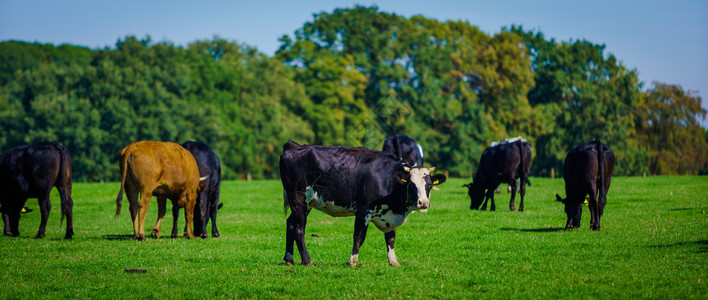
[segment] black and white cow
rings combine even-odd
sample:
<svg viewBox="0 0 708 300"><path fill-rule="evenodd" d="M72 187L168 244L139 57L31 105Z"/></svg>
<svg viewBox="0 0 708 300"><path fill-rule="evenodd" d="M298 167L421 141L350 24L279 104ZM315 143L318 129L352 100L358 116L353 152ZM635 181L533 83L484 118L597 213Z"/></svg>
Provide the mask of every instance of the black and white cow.
<svg viewBox="0 0 708 300"><path fill-rule="evenodd" d="M606 196L610 186L615 160L612 150L606 145L597 140L579 145L570 151L565 159L563 173L567 198L563 199L556 193L556 199L565 204L565 211L567 216L566 229L579 228L582 212L582 205L587 194L589 197L588 203L591 216L591 230L601 230L600 219L607 201Z"/></svg>
<svg viewBox="0 0 708 300"><path fill-rule="evenodd" d="M423 166L424 160L423 149L416 141L409 137L404 135L398 135L396 136L388 137L384 142L382 151L391 153L410 164L414 166Z"/></svg>
<svg viewBox="0 0 708 300"><path fill-rule="evenodd" d="M220 161L217 155L208 145L198 142L188 141L180 145L190 151L196 160L200 177L206 179L200 183L206 185L198 194L194 211L194 234L203 238L207 237L206 227L210 219L212 223L211 230L212 237L220 237L216 222L217 211L221 206L219 202L220 198L220 190L221 168ZM176 224L178 217L179 207L173 205L173 214L175 225L173 228L173 235L176 235Z"/></svg>
<svg viewBox="0 0 708 300"><path fill-rule="evenodd" d="M511 197L509 207L510 211L515 211L515 195L517 190L516 179L518 178L520 182L519 190L520 198L519 212L524 210L524 205L525 187L526 183L531 184L528 178L531 162L531 147L530 143L521 137L511 139L508 139L499 143L493 144L484 151L480 159L480 163L473 182L464 186L468 188L468 194L471 200L470 209L476 210L482 205L482 210L486 210L487 201L491 199L491 211L495 211L494 191L499 184L503 182L508 183L511 187Z"/></svg>
<svg viewBox="0 0 708 300"><path fill-rule="evenodd" d="M431 186L443 183L446 179L445 174L430 175L434 168L429 169L421 166L413 167L389 153L362 148L354 148L330 146L299 145L293 142L288 142L284 146L280 161L280 175L284 189L285 207L289 206L291 213L287 220L285 263L294 265L294 243L296 243L300 254L302 265L313 265L305 245L305 228L308 214L313 207L334 217L355 216L354 242L352 252L348 262L350 266L357 266L359 249L363 243L370 222L383 232L387 246L389 265L400 266L394 251L395 229L404 223L411 212L430 207L429 198Z"/></svg>
<svg viewBox="0 0 708 300"><path fill-rule="evenodd" d="M44 238L46 225L51 208L50 195L51 188L56 187L60 195L62 220L66 217L67 221L65 238L70 239L73 235L73 221L72 217L73 201L71 197L72 182L71 177L71 161L67 149L55 142L44 142L36 144L19 146L6 151L0 157L0 209L3 218L5 235L19 236L19 226L20 212L28 198L38 198L41 215L41 219L39 229L36 238Z"/></svg>

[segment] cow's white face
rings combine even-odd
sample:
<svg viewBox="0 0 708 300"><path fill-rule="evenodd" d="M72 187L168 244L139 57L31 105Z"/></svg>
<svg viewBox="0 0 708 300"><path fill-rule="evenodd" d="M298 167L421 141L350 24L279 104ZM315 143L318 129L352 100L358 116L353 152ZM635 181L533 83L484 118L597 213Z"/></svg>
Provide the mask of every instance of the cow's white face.
<svg viewBox="0 0 708 300"><path fill-rule="evenodd" d="M411 184L415 185L417 192L417 198L416 209L427 209L429 206L429 191L432 186L432 182L430 182L430 170L426 168L414 168L410 170L410 178Z"/></svg>

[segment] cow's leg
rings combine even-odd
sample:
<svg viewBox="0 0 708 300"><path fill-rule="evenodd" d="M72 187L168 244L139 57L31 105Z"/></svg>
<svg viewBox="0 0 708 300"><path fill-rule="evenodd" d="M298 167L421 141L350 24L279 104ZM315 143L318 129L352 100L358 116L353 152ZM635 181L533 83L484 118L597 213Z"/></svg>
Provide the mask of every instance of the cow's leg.
<svg viewBox="0 0 708 300"><path fill-rule="evenodd" d="M385 234L385 241L386 241L388 257L389 265L396 267L400 267L400 265L398 261L394 250L395 236L395 229L391 231L386 233Z"/></svg>
<svg viewBox="0 0 708 300"><path fill-rule="evenodd" d="M18 236L20 235L19 228L19 221L21 216L20 211L21 208L15 211L14 209L13 211L9 213L9 218L10 234L13 236Z"/></svg>
<svg viewBox="0 0 708 300"><path fill-rule="evenodd" d="M572 224L573 228L580 228L580 223L582 215L582 209L584 200L584 196L574 201L575 205L575 215L574 215Z"/></svg>
<svg viewBox="0 0 708 300"><path fill-rule="evenodd" d="M206 227L208 220L209 215L208 214L209 210L208 209L208 196L206 190L202 190L197 198L198 205L199 209L199 214L195 217L199 219L197 222L195 218L195 229L197 230L196 234L197 234L202 238L208 238Z"/></svg>
<svg viewBox="0 0 708 300"><path fill-rule="evenodd" d="M171 234L171 238L177 238L178 236L178 230L179 208L177 201L172 201L172 208L173 224Z"/></svg>
<svg viewBox="0 0 708 300"><path fill-rule="evenodd" d="M491 202L490 211L495 211L496 209L494 198L494 192L493 194L492 190L488 190L488 194L487 196L490 200Z"/></svg>
<svg viewBox="0 0 708 300"><path fill-rule="evenodd" d="M218 191L214 199L210 199L209 204L209 212L208 210L209 216L208 216L211 220L212 225L211 227L211 231L212 237L220 237L220 235L218 231L216 220L218 208Z"/></svg>
<svg viewBox="0 0 708 300"><path fill-rule="evenodd" d="M597 199L597 193L595 188L592 188L589 194L589 200L588 204L591 216L590 227L593 230L600 230L599 221L599 215Z"/></svg>
<svg viewBox="0 0 708 300"><path fill-rule="evenodd" d="M511 196L509 206L509 210L511 211L515 211L516 209L515 202L515 198L517 190L517 187L515 179L511 178L513 179L509 182L509 186L511 187Z"/></svg>
<svg viewBox="0 0 708 300"><path fill-rule="evenodd" d="M524 210L524 200L526 188L526 184L524 180L525 176L520 179L520 190L519 188L520 199L519 212L525 211Z"/></svg>
<svg viewBox="0 0 708 300"><path fill-rule="evenodd" d="M138 234L139 226L137 225L139 220L138 219L139 209L140 209L138 201L139 199L139 192L136 185L131 184L125 184L125 190L126 196L129 202L129 210L131 215L131 219L133 223L134 231L134 238L138 239Z"/></svg>
<svg viewBox="0 0 708 300"><path fill-rule="evenodd" d="M294 251L295 231L296 224L295 226L296 219L295 215L292 211L287 220L286 229L286 251L285 255L283 259L286 265L294 265L294 259L293 255Z"/></svg>
<svg viewBox="0 0 708 300"><path fill-rule="evenodd" d="M368 211L365 211L361 213L357 213L355 221L355 226L353 238L353 247L351 255L349 261L346 263L350 266L353 267L357 266L358 262L358 255L360 247L364 243L368 226L366 215L372 212Z"/></svg>
<svg viewBox="0 0 708 300"><path fill-rule="evenodd" d="M148 192L142 191L140 198L140 201L138 205L139 209L137 218L137 222L134 222L134 227L136 230L136 234L135 238L138 240L143 241L145 240L145 232L144 225L147 212L150 201L152 196L152 192Z"/></svg>
<svg viewBox="0 0 708 300"><path fill-rule="evenodd" d="M286 249L284 260L287 264L294 264L293 259L293 242L296 242L301 258L301 263L304 265L312 266L312 263L304 241L306 222L307 216L307 212L300 208L293 209L291 206L291 214L288 219Z"/></svg>
<svg viewBox="0 0 708 300"><path fill-rule="evenodd" d="M12 231L10 229L10 222L9 213L7 213L3 208L2 215L4 225L4 229L3 231L5 236L10 236L12 235Z"/></svg>
<svg viewBox="0 0 708 300"><path fill-rule="evenodd" d="M486 210L487 208L487 203L490 197L490 194L488 190L487 190L482 193L484 193L483 198L484 196L484 200L480 209L482 210Z"/></svg>
<svg viewBox="0 0 708 300"><path fill-rule="evenodd" d="M37 234L35 238L39 239L45 237L45 233L46 225L49 215L51 208L51 203L49 197L49 191L47 191L45 195L38 197L38 201L40 209L41 219L39 229Z"/></svg>
<svg viewBox="0 0 708 300"><path fill-rule="evenodd" d="M190 239L195 237L192 229L192 225L194 214L194 208L196 201L196 197L197 197L196 193L191 194L183 193L182 197L185 204L184 209L185 207L185 218L186 224L185 230L183 236Z"/></svg>
<svg viewBox="0 0 708 300"><path fill-rule="evenodd" d="M22 200L22 198L9 198L2 207L2 213L4 225L4 235L11 236L19 236L19 220L21 215L20 212L26 200Z"/></svg>
<svg viewBox="0 0 708 300"><path fill-rule="evenodd" d="M161 226L164 217L166 213L166 198L161 196L157 197L158 211L158 217L155 225L151 233L151 237L156 238L160 238Z"/></svg>

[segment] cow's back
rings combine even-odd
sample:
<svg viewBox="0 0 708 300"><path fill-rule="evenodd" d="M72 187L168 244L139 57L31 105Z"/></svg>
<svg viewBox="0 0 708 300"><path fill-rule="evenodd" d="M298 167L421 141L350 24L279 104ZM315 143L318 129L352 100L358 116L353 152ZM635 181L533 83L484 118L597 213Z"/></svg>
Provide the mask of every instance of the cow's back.
<svg viewBox="0 0 708 300"><path fill-rule="evenodd" d="M364 148L354 148L331 146L303 146L286 144L280 160L281 178L285 189L302 190L308 186L315 185L324 189L328 189L339 196L339 201L343 202L356 200L365 201L386 197L390 190L385 188L392 185L393 176L381 176L381 174L392 174L394 167L401 164L400 160L394 155L389 153L376 151ZM361 191L367 191L363 195Z"/></svg>
<svg viewBox="0 0 708 300"><path fill-rule="evenodd" d="M597 142L587 142L572 149L568 154L564 163L564 178L567 183L576 184L581 184L589 182L593 182L598 178L599 166L599 158L597 148ZM602 147L602 160L604 164L604 173L606 180L611 177L614 166L614 155L609 146L599 143Z"/></svg>
<svg viewBox="0 0 708 300"><path fill-rule="evenodd" d="M18 146L7 151L0 156L0 185L6 193L8 191L20 192L31 198L37 197L55 185L60 178L62 165L62 151L66 151L64 147L55 142L43 142L35 144ZM69 168L68 176L72 175Z"/></svg>
<svg viewBox="0 0 708 300"><path fill-rule="evenodd" d="M141 187L153 184L156 186L169 190L170 194L178 194L187 189L197 189L199 182L199 173L195 159L190 152L178 144L169 142L142 141L131 144L122 151L122 155L128 160L128 173L139 183Z"/></svg>

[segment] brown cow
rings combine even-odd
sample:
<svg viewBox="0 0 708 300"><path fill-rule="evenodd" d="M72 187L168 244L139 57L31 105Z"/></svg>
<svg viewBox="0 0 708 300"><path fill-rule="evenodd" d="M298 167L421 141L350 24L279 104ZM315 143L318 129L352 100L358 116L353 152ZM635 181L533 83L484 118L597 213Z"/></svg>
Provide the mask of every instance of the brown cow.
<svg viewBox="0 0 708 300"><path fill-rule="evenodd" d="M166 199L172 200L173 206L184 207L186 224L184 237L193 239L192 225L193 213L199 187L199 173L195 159L190 152L178 144L169 142L141 141L132 144L122 150L120 156L121 186L116 201L117 206L116 217L120 214L123 191L125 189L130 205L130 209L134 230L134 239L145 240L144 222L151 197L156 195L158 202L158 219L151 234L152 237L159 238L162 220L166 212ZM174 229L172 238L177 236ZM140 193L140 198L138 203L138 193Z"/></svg>

